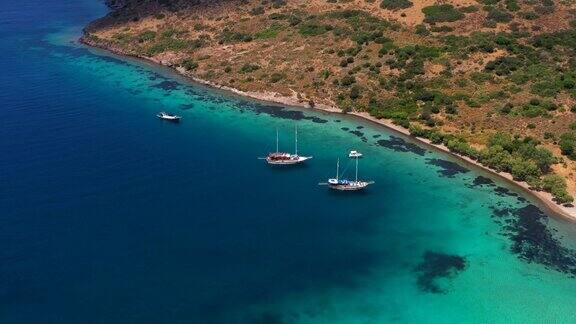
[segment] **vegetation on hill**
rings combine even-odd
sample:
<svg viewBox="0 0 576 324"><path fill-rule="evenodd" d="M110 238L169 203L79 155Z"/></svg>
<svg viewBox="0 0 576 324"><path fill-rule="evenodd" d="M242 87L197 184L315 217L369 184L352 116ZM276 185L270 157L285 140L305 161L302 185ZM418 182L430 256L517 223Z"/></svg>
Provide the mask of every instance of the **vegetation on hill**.
<svg viewBox="0 0 576 324"><path fill-rule="evenodd" d="M414 135L428 138L494 169L511 173L516 179L526 181L535 188L551 192L562 203L571 202L570 193L576 192L576 131L572 126L576 118L576 50L576 12L563 2L506 0L448 1L427 6L408 0L345 0L243 1L240 6L226 2L167 0L152 2L124 0L125 4L108 16L90 26L85 37L93 42L121 49L132 54L155 58L183 68L196 76L221 84L252 91L274 91L289 95L295 90L304 101L336 105L344 111L365 111L378 118L385 118L410 129Z"/></svg>

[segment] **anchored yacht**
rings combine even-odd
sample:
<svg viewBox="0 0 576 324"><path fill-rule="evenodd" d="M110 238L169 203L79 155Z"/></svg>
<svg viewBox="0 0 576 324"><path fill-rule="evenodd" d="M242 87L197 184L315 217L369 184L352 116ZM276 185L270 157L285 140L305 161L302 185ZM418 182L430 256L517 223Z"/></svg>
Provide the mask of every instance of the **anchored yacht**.
<svg viewBox="0 0 576 324"><path fill-rule="evenodd" d="M276 152L269 153L267 157L259 159L265 159L268 164L275 165L288 165L297 164L303 162L312 158L312 156L300 156L298 153L298 132L296 126L295 131L295 154L284 152L279 152L279 140L278 129L276 136Z"/></svg>
<svg viewBox="0 0 576 324"><path fill-rule="evenodd" d="M170 114L165 112L161 112L157 114L157 117L164 120L175 122L179 122L181 118L181 116L176 116L178 115Z"/></svg>
<svg viewBox="0 0 576 324"><path fill-rule="evenodd" d="M339 159L337 160L336 177L328 179L328 183L320 183L320 185L328 185L332 189L342 191L354 191L361 190L365 188L369 185L374 183L374 181L366 181L358 180L358 157L355 160L355 180L341 179L339 176Z"/></svg>
<svg viewBox="0 0 576 324"><path fill-rule="evenodd" d="M350 158L360 158L364 155L363 154L355 150L354 150L350 151L350 152L348 156Z"/></svg>

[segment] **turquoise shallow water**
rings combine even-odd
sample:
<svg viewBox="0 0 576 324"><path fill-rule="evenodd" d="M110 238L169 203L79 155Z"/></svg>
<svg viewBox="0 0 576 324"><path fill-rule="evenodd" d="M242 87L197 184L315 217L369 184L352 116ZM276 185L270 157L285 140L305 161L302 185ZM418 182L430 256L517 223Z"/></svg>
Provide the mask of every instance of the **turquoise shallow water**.
<svg viewBox="0 0 576 324"><path fill-rule="evenodd" d="M515 190L461 166L443 154L431 152L381 128L356 119L293 108L274 107L192 85L166 69L88 49L72 42L85 22L105 13L103 6L88 0L73 3L29 1L19 5L5 4L0 23L0 46L5 54L0 57L0 121L0 252L0 322L5 323L241 323L351 323L574 322L576 297L576 225L548 217ZM338 194L316 184L333 175L338 156L350 177L353 170L344 157L351 148L364 152L359 174L377 183L361 194ZM255 158L274 149L275 130L280 128L282 148L291 148L293 127L298 124L301 152L315 156L306 166L288 169L270 168ZM164 123L153 117L160 109L176 112L185 118L180 125ZM45 24L34 24L41 16Z"/></svg>

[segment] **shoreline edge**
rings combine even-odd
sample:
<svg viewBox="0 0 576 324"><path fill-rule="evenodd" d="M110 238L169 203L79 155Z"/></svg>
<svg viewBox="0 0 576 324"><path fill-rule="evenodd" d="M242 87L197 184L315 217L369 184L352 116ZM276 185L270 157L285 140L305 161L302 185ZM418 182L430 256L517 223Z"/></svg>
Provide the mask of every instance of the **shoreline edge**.
<svg viewBox="0 0 576 324"><path fill-rule="evenodd" d="M334 106L323 104L310 104L310 101L298 98L298 93L293 92L293 96L287 96L274 92L258 92L244 91L198 78L188 73L182 68L176 67L165 62L147 57L132 54L115 47L102 45L86 38L85 34L77 41L87 46L103 50L120 56L134 58L169 68L193 82L215 89L225 91L243 97L269 103L298 108L313 109L329 113L350 116L358 118L402 135L426 147L449 155L469 167L479 170L496 177L510 185L514 186L537 201L539 206L552 214L556 215L560 218L576 223L576 207L567 207L556 203L550 193L531 189L527 183L514 180L511 174L491 169L470 158L451 151L443 144L435 144L427 139L417 137L410 134L409 130L393 123L389 120L375 118L364 112L351 112L345 113Z"/></svg>

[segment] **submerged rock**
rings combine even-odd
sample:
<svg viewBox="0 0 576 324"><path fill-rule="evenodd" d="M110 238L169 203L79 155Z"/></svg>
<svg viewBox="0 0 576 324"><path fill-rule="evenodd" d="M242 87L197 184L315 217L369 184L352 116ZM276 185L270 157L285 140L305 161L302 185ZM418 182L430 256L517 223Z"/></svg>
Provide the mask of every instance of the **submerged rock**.
<svg viewBox="0 0 576 324"><path fill-rule="evenodd" d="M503 197L507 197L505 196L512 197L516 197L520 196L518 194L513 192L509 189L502 187L498 187L494 189L494 191L498 196Z"/></svg>
<svg viewBox="0 0 576 324"><path fill-rule="evenodd" d="M481 176L477 176L473 181L472 185L473 187L484 186L493 186L495 185L494 181L489 178Z"/></svg>
<svg viewBox="0 0 576 324"><path fill-rule="evenodd" d="M424 255L424 259L414 270L418 273L417 280L417 286L423 291L437 294L442 293L446 293L446 289L442 288L438 281L441 278L452 278L466 268L467 263L464 257L428 251Z"/></svg>
<svg viewBox="0 0 576 324"><path fill-rule="evenodd" d="M503 227L502 234L510 238L512 244L509 250L521 259L529 263L541 264L547 268L568 274L571 276L576 276L576 250L563 246L559 238L555 237L546 223L547 217L539 208L531 204L521 208L493 208L493 216Z"/></svg>
<svg viewBox="0 0 576 324"><path fill-rule="evenodd" d="M297 110L291 110L284 108L276 106L271 106L259 104L245 104L243 108L248 108L258 113L263 113L267 115L284 119L295 120L309 120L315 123L326 123L329 121L315 116L307 116L304 112Z"/></svg>
<svg viewBox="0 0 576 324"><path fill-rule="evenodd" d="M438 172L440 175L451 178L458 174L470 172L470 170L456 163L447 160L439 159L427 159L427 164L437 166L441 168Z"/></svg>
<svg viewBox="0 0 576 324"><path fill-rule="evenodd" d="M158 88L169 91L175 90L179 88L180 84L178 82L166 80L159 83L152 85L152 87L157 88Z"/></svg>
<svg viewBox="0 0 576 324"><path fill-rule="evenodd" d="M349 131L349 133L350 133L357 136L362 138L364 135L365 134L361 132L356 130L352 130L354 131Z"/></svg>
<svg viewBox="0 0 576 324"><path fill-rule="evenodd" d="M389 139L382 139L377 141L378 145L386 148L391 149L397 152L408 152L423 156L429 151L413 143L408 142L401 138L394 136L390 136Z"/></svg>

